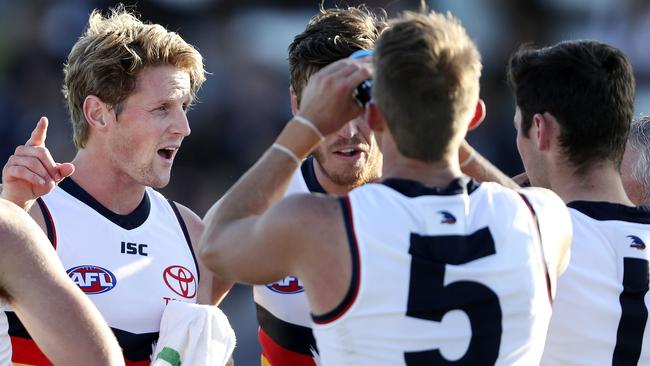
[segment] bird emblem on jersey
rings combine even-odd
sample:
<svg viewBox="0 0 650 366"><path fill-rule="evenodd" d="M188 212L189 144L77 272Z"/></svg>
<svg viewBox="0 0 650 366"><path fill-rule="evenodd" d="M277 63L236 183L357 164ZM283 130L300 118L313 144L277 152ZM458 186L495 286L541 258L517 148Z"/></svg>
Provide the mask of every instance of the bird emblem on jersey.
<svg viewBox="0 0 650 366"><path fill-rule="evenodd" d="M630 247L635 248L639 250L643 250L647 247L646 246L642 239L634 235L629 235L626 237L632 240L632 242L630 245Z"/></svg>
<svg viewBox="0 0 650 366"><path fill-rule="evenodd" d="M444 224L455 224L456 222L457 221L455 216L449 212L447 211L438 211L438 213L442 215L442 218L441 223Z"/></svg>

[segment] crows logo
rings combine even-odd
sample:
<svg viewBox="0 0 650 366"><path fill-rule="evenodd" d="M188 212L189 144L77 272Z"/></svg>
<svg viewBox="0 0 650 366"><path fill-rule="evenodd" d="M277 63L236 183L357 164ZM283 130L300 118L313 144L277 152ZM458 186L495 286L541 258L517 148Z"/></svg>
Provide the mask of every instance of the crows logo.
<svg viewBox="0 0 650 366"><path fill-rule="evenodd" d="M642 239L634 235L629 235L626 237L632 240L632 242L630 245L630 247L635 248L639 250L643 250L647 247L646 246Z"/></svg>
<svg viewBox="0 0 650 366"><path fill-rule="evenodd" d="M456 219L454 215L447 211L438 211L438 213L442 215L442 218L441 223L444 224L455 224L457 220Z"/></svg>

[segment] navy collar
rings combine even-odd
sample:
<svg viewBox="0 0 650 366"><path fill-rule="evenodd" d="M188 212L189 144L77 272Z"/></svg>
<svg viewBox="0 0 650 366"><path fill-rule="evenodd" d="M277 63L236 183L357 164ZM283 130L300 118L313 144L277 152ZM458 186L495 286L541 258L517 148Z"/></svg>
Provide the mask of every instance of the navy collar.
<svg viewBox="0 0 650 366"><path fill-rule="evenodd" d="M442 188L438 187L429 187L413 180L397 178L388 178L381 183L409 197L415 197L427 195L456 195L465 192L469 194L476 190L481 184L468 177L464 176L452 180L447 187Z"/></svg>
<svg viewBox="0 0 650 366"><path fill-rule="evenodd" d="M310 156L301 164L301 170L303 178L310 192L315 193L320 193L327 194L327 193L318 181L315 174L314 161L314 156Z"/></svg>
<svg viewBox="0 0 650 366"><path fill-rule="evenodd" d="M567 203L567 206L576 210L594 219L601 221L613 220L631 222L645 224L650 224L650 206L643 206L633 207L615 203L590 201L575 201Z"/></svg>
<svg viewBox="0 0 650 366"><path fill-rule="evenodd" d="M144 223L148 217L151 207L150 200L146 191L142 200L138 206L130 213L125 215L121 215L114 212L105 207L80 186L69 177L59 183L59 187L103 216L115 224L127 230L135 229Z"/></svg>

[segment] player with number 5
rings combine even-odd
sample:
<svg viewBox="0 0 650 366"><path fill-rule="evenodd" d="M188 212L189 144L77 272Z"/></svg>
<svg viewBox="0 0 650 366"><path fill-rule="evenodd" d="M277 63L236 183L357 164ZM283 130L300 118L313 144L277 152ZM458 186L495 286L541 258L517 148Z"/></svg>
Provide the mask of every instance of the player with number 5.
<svg viewBox="0 0 650 366"><path fill-rule="evenodd" d="M367 59L342 59L313 74L302 94L300 121L291 119L273 145L205 216L206 230L201 242L201 256L208 267L224 278L251 284L272 283L292 273L300 278L306 290L322 365L536 365L541 359L557 277L568 261L571 226L568 211L558 196L545 189L512 190L493 183L479 184L462 175L457 153L467 129L481 122L485 108L479 99L480 55L458 20L450 15L406 12L390 24L376 43L372 63ZM383 181L355 188L344 197L298 194L280 200L301 160L327 135L362 113L375 133L384 155ZM355 87L372 76L372 99L362 108L352 97Z"/></svg>

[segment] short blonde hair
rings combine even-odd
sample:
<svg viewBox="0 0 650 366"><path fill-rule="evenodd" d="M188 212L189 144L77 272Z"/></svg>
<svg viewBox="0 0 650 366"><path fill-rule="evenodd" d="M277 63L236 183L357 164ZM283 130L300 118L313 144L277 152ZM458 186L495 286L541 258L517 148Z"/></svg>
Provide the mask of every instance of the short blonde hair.
<svg viewBox="0 0 650 366"><path fill-rule="evenodd" d="M168 65L174 66L188 72L191 84L191 93L193 100L205 79L205 73L202 56L193 46L185 42L177 33L168 31L160 25L143 23L135 15L125 8L121 6L110 10L110 15L106 18L96 9L90 14L87 29L72 48L64 68L64 78L63 93L67 101L74 134L74 143L77 148L84 148L88 137L88 126L83 113L83 102L88 95L95 95L115 109L116 113L120 113L121 105L134 90L138 73L147 66Z"/></svg>
<svg viewBox="0 0 650 366"><path fill-rule="evenodd" d="M377 41L374 57L375 73L373 88L373 98L383 113L401 154L407 157L424 161L438 161L451 151L451 141L459 140L460 132L467 128L478 101L479 83L482 66L479 52L458 20L450 14L406 12L399 17L391 21Z"/></svg>

